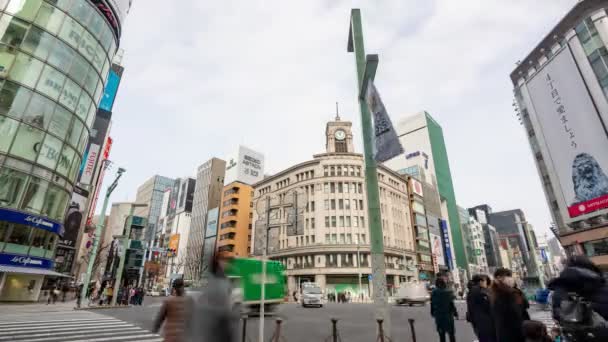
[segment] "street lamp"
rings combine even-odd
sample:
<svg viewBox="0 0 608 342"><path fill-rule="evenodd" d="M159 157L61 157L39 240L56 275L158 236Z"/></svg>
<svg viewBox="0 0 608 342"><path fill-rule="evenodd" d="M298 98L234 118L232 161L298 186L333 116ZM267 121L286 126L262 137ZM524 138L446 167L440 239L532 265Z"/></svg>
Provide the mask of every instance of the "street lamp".
<svg viewBox="0 0 608 342"><path fill-rule="evenodd" d="M93 244L84 281L83 288L80 295L80 299L77 305L80 306L81 302L82 304L86 298L91 277L95 260L97 255L100 237L105 221L107 206L108 205L110 196L117 186L119 180L124 172L127 170L123 168L119 168L115 179L108 188L104 198L104 202L102 207L101 214L98 224L96 225L94 238L93 239Z"/></svg>
<svg viewBox="0 0 608 342"><path fill-rule="evenodd" d="M121 281L122 281L122 275L124 267L126 256L126 252L129 246L131 229L134 213L135 208L140 207L147 207L148 205L144 203L143 204L133 203L131 206L129 215L126 221L125 235L121 237L122 239L122 254L119 259L119 264L114 285L115 294L112 298L111 304L112 306L116 305L118 295Z"/></svg>

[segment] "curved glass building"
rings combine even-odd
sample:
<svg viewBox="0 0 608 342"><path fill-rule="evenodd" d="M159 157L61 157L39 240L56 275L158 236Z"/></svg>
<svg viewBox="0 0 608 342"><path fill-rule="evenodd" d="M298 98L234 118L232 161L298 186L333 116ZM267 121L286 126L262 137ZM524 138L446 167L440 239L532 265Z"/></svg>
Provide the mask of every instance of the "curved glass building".
<svg viewBox="0 0 608 342"><path fill-rule="evenodd" d="M62 223L81 163L83 155L114 54L117 48L120 29L119 12L103 1L73 0L0 0L0 301L22 301L37 300L45 275L58 276L52 271L55 248L63 233Z"/></svg>

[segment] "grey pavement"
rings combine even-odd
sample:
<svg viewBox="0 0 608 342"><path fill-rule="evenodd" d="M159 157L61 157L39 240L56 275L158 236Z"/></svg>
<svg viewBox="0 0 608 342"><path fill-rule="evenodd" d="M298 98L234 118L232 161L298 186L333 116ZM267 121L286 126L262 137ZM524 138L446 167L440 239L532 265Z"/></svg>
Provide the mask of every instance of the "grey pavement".
<svg viewBox="0 0 608 342"><path fill-rule="evenodd" d="M287 342L308 342L325 341L331 335L331 318L339 318L338 327L341 341L364 342L376 342L375 334L376 328L373 305L367 304L341 304L331 303L322 308L304 308L295 304L281 304L276 316L283 318L283 336ZM430 315L430 306L391 306L392 330L392 342L411 341L411 333L408 321L409 317L415 319L415 327L418 341L439 341L438 336L435 331L434 322ZM108 315L135 324L145 329L151 329L155 317L163 299L146 297L146 302L143 306L124 309L97 311L101 314ZM461 319L456 321L457 341L465 341L470 342L476 340L470 325L464 320L465 314L464 302L457 302ZM258 318L249 318L247 326L248 341L257 341L259 322ZM275 329L275 317L268 317L265 326L265 341L269 340Z"/></svg>

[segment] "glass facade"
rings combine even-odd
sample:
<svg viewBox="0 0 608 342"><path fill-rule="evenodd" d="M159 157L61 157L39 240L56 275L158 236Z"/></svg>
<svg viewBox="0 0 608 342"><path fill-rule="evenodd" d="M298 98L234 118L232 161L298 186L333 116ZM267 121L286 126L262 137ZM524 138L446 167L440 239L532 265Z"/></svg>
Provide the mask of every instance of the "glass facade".
<svg viewBox="0 0 608 342"><path fill-rule="evenodd" d="M79 169L105 83L117 46L115 35L102 13L86 0L0 0L0 207L42 219L62 222ZM12 253L52 259L58 236L54 233L34 226L5 222L0 217L0 253Z"/></svg>
<svg viewBox="0 0 608 342"><path fill-rule="evenodd" d="M608 51L602 40L596 27L591 18L587 18L578 25L576 26L575 30L585 53L603 91L604 95L608 97Z"/></svg>

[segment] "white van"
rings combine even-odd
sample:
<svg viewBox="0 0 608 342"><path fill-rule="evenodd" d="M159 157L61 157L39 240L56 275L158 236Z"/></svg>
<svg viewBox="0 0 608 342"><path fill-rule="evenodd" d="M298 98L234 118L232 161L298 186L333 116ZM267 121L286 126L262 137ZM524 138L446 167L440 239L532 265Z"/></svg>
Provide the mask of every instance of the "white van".
<svg viewBox="0 0 608 342"><path fill-rule="evenodd" d="M301 299L302 307L314 306L323 307L323 294L321 289L318 285L314 284L305 284L302 288L302 297Z"/></svg>
<svg viewBox="0 0 608 342"><path fill-rule="evenodd" d="M407 304L411 306L414 304L425 304L430 301L430 294L426 287L424 283L407 283L399 287L397 293L395 297L395 304L400 305Z"/></svg>

